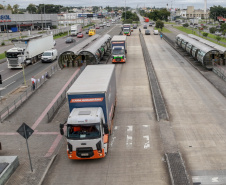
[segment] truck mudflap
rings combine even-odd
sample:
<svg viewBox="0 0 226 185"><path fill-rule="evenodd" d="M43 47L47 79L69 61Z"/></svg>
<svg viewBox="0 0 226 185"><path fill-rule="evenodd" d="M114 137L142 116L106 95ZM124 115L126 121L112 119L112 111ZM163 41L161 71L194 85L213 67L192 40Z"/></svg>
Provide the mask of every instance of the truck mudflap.
<svg viewBox="0 0 226 185"><path fill-rule="evenodd" d="M112 63L117 63L118 62L125 63L126 60L124 59L119 58L121 59L119 59L115 58L117 59L112 59Z"/></svg>
<svg viewBox="0 0 226 185"><path fill-rule="evenodd" d="M68 158L71 159L78 160L82 160L93 159L104 158L106 155L104 151L104 147L100 153L98 150L94 150L87 148L83 148L83 149L75 151L73 151L69 153L69 151L67 151L68 155Z"/></svg>
<svg viewBox="0 0 226 185"><path fill-rule="evenodd" d="M130 36L130 33L124 33L124 35L129 36Z"/></svg>

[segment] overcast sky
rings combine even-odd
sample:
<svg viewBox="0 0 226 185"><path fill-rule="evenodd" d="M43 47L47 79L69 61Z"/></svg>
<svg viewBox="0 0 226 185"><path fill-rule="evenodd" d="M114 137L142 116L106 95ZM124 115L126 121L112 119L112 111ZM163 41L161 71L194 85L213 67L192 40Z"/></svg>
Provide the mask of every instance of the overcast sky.
<svg viewBox="0 0 226 185"><path fill-rule="evenodd" d="M166 3L170 9L171 4L173 8L185 8L188 6L195 6L195 9L199 9L197 8L203 9L204 7L204 0L96 0L98 1L90 0L0 0L0 4L10 4L11 6L15 4L19 4L20 8L25 8L31 3L35 4L36 5L45 3L46 4L51 4L67 6L102 6L104 7L109 5L110 6L125 6L125 1L127 6L134 7L155 7L166 7ZM207 8L208 8L214 5L218 6L219 5L226 7L226 0L207 0Z"/></svg>

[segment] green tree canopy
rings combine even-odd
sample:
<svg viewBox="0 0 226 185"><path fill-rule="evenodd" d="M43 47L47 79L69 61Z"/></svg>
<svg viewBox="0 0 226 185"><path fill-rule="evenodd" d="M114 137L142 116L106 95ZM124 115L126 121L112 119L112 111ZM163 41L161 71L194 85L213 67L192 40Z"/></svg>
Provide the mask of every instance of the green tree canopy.
<svg viewBox="0 0 226 185"><path fill-rule="evenodd" d="M25 9L30 13L36 13L37 12L37 8L35 4L29 4L27 8Z"/></svg>

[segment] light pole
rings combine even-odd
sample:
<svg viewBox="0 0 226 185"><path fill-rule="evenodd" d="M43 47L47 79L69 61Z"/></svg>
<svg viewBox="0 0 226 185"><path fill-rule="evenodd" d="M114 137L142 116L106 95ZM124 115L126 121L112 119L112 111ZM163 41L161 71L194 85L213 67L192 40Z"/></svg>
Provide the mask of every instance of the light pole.
<svg viewBox="0 0 226 185"><path fill-rule="evenodd" d="M125 22L126 20L126 0L125 1Z"/></svg>
<svg viewBox="0 0 226 185"><path fill-rule="evenodd" d="M46 27L46 21L45 8L45 3L44 5L44 13L45 25L45 29Z"/></svg>

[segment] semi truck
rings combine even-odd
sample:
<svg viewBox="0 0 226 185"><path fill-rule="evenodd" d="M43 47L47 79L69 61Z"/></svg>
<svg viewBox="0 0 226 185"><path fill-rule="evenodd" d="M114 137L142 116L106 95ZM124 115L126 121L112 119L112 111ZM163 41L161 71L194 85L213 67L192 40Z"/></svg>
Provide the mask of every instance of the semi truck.
<svg viewBox="0 0 226 185"><path fill-rule="evenodd" d="M124 63L126 62L127 46L126 38L128 38L124 35L117 35L113 36L113 37L111 41L112 55L112 63L120 62L124 62Z"/></svg>
<svg viewBox="0 0 226 185"><path fill-rule="evenodd" d="M125 35L130 36L131 34L131 25L129 24L123 24L123 35Z"/></svg>
<svg viewBox="0 0 226 185"><path fill-rule="evenodd" d="M64 127L66 124L67 151L68 158L77 160L90 159L104 158L108 152L109 140L109 135L112 131L114 113L116 102L116 84L115 65L110 64L108 65L88 65L83 71L67 92L67 96L69 107L70 114L68 118L66 123L60 125L60 133L64 136Z"/></svg>
<svg viewBox="0 0 226 185"><path fill-rule="evenodd" d="M54 43L53 36L52 34L50 35L40 35L32 36L27 38L19 39L15 39L11 41L14 45L14 47L10 49L6 52L8 67L8 68L12 69L13 68L23 68L23 66L37 62L41 57L42 53L47 50L54 48Z"/></svg>
<svg viewBox="0 0 226 185"><path fill-rule="evenodd" d="M71 28L70 32L71 30L71 36L77 36L78 33L82 32L82 25L80 24L75 24L77 25L72 25Z"/></svg>

